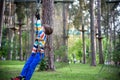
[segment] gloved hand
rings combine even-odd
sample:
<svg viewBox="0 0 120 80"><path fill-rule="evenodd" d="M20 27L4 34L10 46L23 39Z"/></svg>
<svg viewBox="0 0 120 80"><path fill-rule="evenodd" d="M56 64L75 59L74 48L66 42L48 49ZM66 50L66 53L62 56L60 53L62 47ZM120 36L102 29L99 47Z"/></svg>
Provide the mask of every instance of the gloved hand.
<svg viewBox="0 0 120 80"><path fill-rule="evenodd" d="M37 19L37 20L41 18L40 17L39 11L38 9L35 15Z"/></svg>

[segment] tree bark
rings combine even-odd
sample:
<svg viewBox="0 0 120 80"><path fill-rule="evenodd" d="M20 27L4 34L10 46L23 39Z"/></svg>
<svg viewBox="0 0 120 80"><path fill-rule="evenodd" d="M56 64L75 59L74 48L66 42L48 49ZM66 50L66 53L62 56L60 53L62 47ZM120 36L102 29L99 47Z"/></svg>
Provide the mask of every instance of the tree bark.
<svg viewBox="0 0 120 80"><path fill-rule="evenodd" d="M24 7L25 9L24 3L16 3L16 7L17 19L19 23L18 22L19 30L19 54L20 60L23 60L23 55L22 42L22 25L25 25L23 24L25 17L25 12Z"/></svg>
<svg viewBox="0 0 120 80"><path fill-rule="evenodd" d="M84 24L84 20L83 7L84 1L82 0L80 0L80 7L81 17L82 29L81 28L82 34L82 40L83 44L82 42L83 48L83 64L87 63L86 62L86 54L85 56L86 52L85 39L85 31Z"/></svg>
<svg viewBox="0 0 120 80"><path fill-rule="evenodd" d="M94 20L94 0L90 0L90 17L91 23L90 21L91 34L91 66L96 66L96 59L95 46L95 33Z"/></svg>
<svg viewBox="0 0 120 80"><path fill-rule="evenodd" d="M43 0L42 5L42 24L47 24L51 26L52 28L53 26L53 10L54 4L54 0ZM54 71L55 70L54 63L54 56L52 47L52 43L53 39L52 41L52 35L48 36L47 37L47 46L48 44L51 48L51 51L50 49L46 49L45 53L48 55L48 66L50 70Z"/></svg>
<svg viewBox="0 0 120 80"><path fill-rule="evenodd" d="M20 48L19 52L20 54L19 53L20 59L21 60L23 60L23 56L22 43L22 32L21 28L22 28L21 22L20 21L19 30L19 50Z"/></svg>
<svg viewBox="0 0 120 80"><path fill-rule="evenodd" d="M2 30L3 20L4 10L5 4L5 0L2 0L0 3L0 46L1 48L2 36Z"/></svg>
<svg viewBox="0 0 120 80"><path fill-rule="evenodd" d="M114 10L112 16L113 14L113 20L114 32L114 39L113 37L114 41L113 39L114 48L115 50L116 44L116 32L115 19L115 12Z"/></svg>
<svg viewBox="0 0 120 80"><path fill-rule="evenodd" d="M35 13L34 8L34 4L31 4L31 13L32 11L31 16L31 22L32 20L31 27L30 31L31 30L30 32L32 34L30 35L31 37L31 41L30 50L32 50L32 49L34 42L34 13L35 15L34 11ZM30 52L31 52L32 51L30 51Z"/></svg>
<svg viewBox="0 0 120 80"><path fill-rule="evenodd" d="M66 4L63 3L63 14L62 12L63 20L63 44L66 48L67 46L67 42L66 44L67 40L66 27L67 18L66 20L67 17L66 10L67 7ZM64 54L65 52L65 56L63 61L66 62L68 62L68 55L66 50L65 48Z"/></svg>
<svg viewBox="0 0 120 80"><path fill-rule="evenodd" d="M11 20L11 2L9 2L8 8L9 6L8 17L7 15L8 19L7 27L8 29L8 42L9 40L8 47L9 45L8 50L7 60L12 60L11 45L11 41L12 35L10 28L11 24L12 26L11 22L12 18Z"/></svg>
<svg viewBox="0 0 120 80"><path fill-rule="evenodd" d="M97 8L98 8L97 23L98 23L98 37L99 49L99 64L104 64L103 54L102 49L102 41L101 28L101 0L96 1L98 2Z"/></svg>

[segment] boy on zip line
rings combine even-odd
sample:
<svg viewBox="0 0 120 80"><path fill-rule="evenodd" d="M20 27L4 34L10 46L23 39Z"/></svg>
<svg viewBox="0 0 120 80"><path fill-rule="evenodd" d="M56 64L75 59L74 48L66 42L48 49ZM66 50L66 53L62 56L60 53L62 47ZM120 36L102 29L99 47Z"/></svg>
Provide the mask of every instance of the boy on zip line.
<svg viewBox="0 0 120 80"><path fill-rule="evenodd" d="M47 36L51 34L52 34L53 30L50 26L46 24L42 25L41 24L40 16L38 12L36 12L36 16L35 14L36 18L35 27L36 37L32 50L32 52L30 56L26 62L19 76L15 77L16 78L11 78L11 80L22 80L24 77L24 80L30 80L35 69L37 65L44 57L45 44L47 39Z"/></svg>

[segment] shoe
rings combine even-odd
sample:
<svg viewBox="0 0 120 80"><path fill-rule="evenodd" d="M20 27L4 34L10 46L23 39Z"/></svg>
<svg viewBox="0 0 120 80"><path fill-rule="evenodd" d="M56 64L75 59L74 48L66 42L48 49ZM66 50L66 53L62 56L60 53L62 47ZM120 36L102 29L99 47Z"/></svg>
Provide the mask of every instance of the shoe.
<svg viewBox="0 0 120 80"><path fill-rule="evenodd" d="M11 80L22 80L22 77L18 76L19 77L11 78Z"/></svg>

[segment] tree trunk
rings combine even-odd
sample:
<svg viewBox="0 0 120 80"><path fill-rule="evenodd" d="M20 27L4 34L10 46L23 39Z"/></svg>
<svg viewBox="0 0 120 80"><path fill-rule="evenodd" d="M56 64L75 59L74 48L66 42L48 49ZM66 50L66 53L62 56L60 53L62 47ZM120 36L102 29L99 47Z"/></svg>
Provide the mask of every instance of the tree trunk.
<svg viewBox="0 0 120 80"><path fill-rule="evenodd" d="M84 24L82 24L82 28L83 32L82 31L82 36L83 48L83 64L87 63L86 62L86 57L85 53L86 55L86 50L85 39L84 28Z"/></svg>
<svg viewBox="0 0 120 80"><path fill-rule="evenodd" d="M83 12L84 2L83 0L79 0L80 2L80 7L81 17L82 29L81 28L82 34L82 40L83 44L82 42L83 46L83 64L87 63L86 62L86 54L85 56L86 52L85 39L85 34L84 21L84 16Z"/></svg>
<svg viewBox="0 0 120 80"><path fill-rule="evenodd" d="M52 28L53 26L53 10L54 4L54 0L43 0L42 5L42 24L47 24L51 26ZM46 49L45 53L48 55L48 65L49 69L54 71L55 70L54 63L54 56L52 46L52 35L48 36L47 37L47 46L48 44L51 48L51 51L50 49Z"/></svg>
<svg viewBox="0 0 120 80"><path fill-rule="evenodd" d="M13 44L14 42L13 47L13 55L12 53L13 58L11 59L16 60L17 59L16 50L16 35L15 37L16 31L14 29L13 34Z"/></svg>
<svg viewBox="0 0 120 80"><path fill-rule="evenodd" d="M66 21L67 23L66 17L67 19L66 14L66 7L67 9L66 4L63 3L63 14L62 12L63 20L63 44L66 48L68 46L66 44L67 40L66 27ZM64 60L62 61L67 62L68 62L68 57L66 49L65 48L64 54L65 52Z"/></svg>
<svg viewBox="0 0 120 80"><path fill-rule="evenodd" d="M31 24L31 36L30 34L31 38L31 41L32 45L31 43L30 47L31 45L30 50L32 50L32 49L34 42L34 13L35 15L34 11L35 13L34 8L34 4L31 4L31 9L32 7L31 12L32 12L31 15L32 15L31 18L32 23ZM30 51L30 52L31 52L31 51Z"/></svg>
<svg viewBox="0 0 120 80"><path fill-rule="evenodd" d="M108 14L108 20L109 18L108 23L108 27L107 31L108 39L108 61L111 62L112 58L112 22L111 15L112 13L110 9L112 8L110 7L112 6L108 5L108 11L109 9Z"/></svg>
<svg viewBox="0 0 120 80"><path fill-rule="evenodd" d="M113 14L113 20L114 32L114 39L113 37L114 41L113 39L114 48L115 50L116 42L116 32L115 19L115 12L114 10L112 16Z"/></svg>
<svg viewBox="0 0 120 80"><path fill-rule="evenodd" d="M98 23L98 37L99 49L99 64L104 64L103 54L102 49L102 41L101 28L101 0L96 1L98 2L97 8L98 8L97 23Z"/></svg>
<svg viewBox="0 0 120 80"><path fill-rule="evenodd" d="M28 58L29 54L31 53L32 47L30 46L30 41L33 41L32 39L34 39L34 32L33 31L35 30L30 28L34 28L34 24L33 24L33 18L31 18L33 15L28 14L30 13L30 11L27 11L26 17L27 16L26 27L27 27L28 31L27 31L27 37L26 37L26 40L27 42L26 42L26 45L27 47L26 48L25 60L27 60L27 58ZM32 23L30 24L29 19L31 19ZM33 38L32 39L30 38L31 37L31 35L33 36ZM30 32L33 32L33 34L31 34ZM28 27L28 26L31 26L31 27ZM33 46L33 43L31 45ZM33 31L30 30L33 30ZM33 13L32 13L33 14ZM31 24L32 24L32 25Z"/></svg>
<svg viewBox="0 0 120 80"><path fill-rule="evenodd" d="M19 54L20 60L23 60L23 55L22 42L22 25L25 25L23 24L25 17L25 9L24 11L25 8L24 3L16 3L16 9L17 19L19 23L18 22L19 30Z"/></svg>
<svg viewBox="0 0 120 80"><path fill-rule="evenodd" d="M23 60L23 56L22 43L22 32L21 27L22 29L21 21L18 23L20 23L19 28L19 54L20 60Z"/></svg>
<svg viewBox="0 0 120 80"><path fill-rule="evenodd" d="M95 46L95 33L94 20L94 0L90 0L90 15L91 23L90 21L91 34L91 66L96 66L96 59Z"/></svg>
<svg viewBox="0 0 120 80"><path fill-rule="evenodd" d="M5 0L2 0L0 3L0 46L1 48L2 36L2 30L3 20L4 10L5 4Z"/></svg>
<svg viewBox="0 0 120 80"><path fill-rule="evenodd" d="M11 16L11 2L9 2L8 8L9 6L8 17L8 21L7 25L8 31L8 42L9 40L8 47L9 45L8 50L7 60L11 60L12 58L11 47L11 43L12 33L10 29L11 23L11 19L12 21Z"/></svg>
<svg viewBox="0 0 120 80"><path fill-rule="evenodd" d="M109 36L108 34L109 38L109 44L107 45L109 45L108 49L109 53L108 57L109 55L109 60L111 63L112 59L112 50L113 52L112 46L113 48L112 39L112 20L110 16L109 19Z"/></svg>

